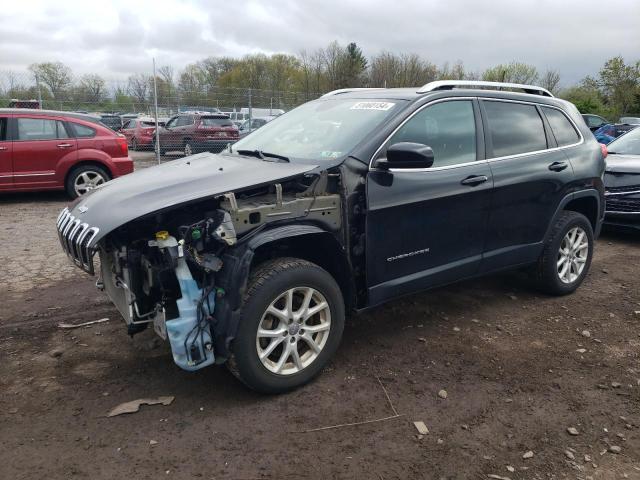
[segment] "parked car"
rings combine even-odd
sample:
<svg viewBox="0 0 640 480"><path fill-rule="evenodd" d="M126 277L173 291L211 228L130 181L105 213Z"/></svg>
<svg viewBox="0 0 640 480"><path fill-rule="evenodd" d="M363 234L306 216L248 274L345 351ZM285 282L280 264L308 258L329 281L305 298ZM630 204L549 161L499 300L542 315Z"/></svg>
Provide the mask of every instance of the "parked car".
<svg viewBox="0 0 640 480"><path fill-rule="evenodd" d="M232 113L228 114L230 118L234 125L238 127L244 123L245 121L249 119L249 115L248 113L238 112L230 112Z"/></svg>
<svg viewBox="0 0 640 480"><path fill-rule="evenodd" d="M105 125L112 130L117 132L121 129L123 124L122 120L120 116L116 114L99 114L99 119L101 123Z"/></svg>
<svg viewBox="0 0 640 480"><path fill-rule="evenodd" d="M640 117L622 117L619 119L619 123L621 124L637 126L640 125Z"/></svg>
<svg viewBox="0 0 640 480"><path fill-rule="evenodd" d="M227 115L219 114L180 114L171 118L159 132L160 146L160 153L163 154L169 151L181 150L187 156L204 151L211 151L220 152L229 145L238 140L238 130Z"/></svg>
<svg viewBox="0 0 640 480"><path fill-rule="evenodd" d="M150 325L170 344L175 364L190 371L232 360L232 371L248 386L262 392L283 392L308 382L324 368L340 343L346 313L364 310L407 294L498 271L528 266L537 286L553 295L571 294L586 277L604 214L604 154L575 107L539 87L491 82L441 81L410 89L338 89L287 113L217 155L205 154L151 167L112 182L61 212L57 224L63 247L85 271L94 274L93 255L99 251L101 274L97 284L113 299L132 335Z"/></svg>
<svg viewBox="0 0 640 480"><path fill-rule="evenodd" d="M41 108L40 102L35 99L27 100L15 99L11 99L9 103L9 108L18 108L37 109Z"/></svg>
<svg viewBox="0 0 640 480"><path fill-rule="evenodd" d="M590 129L590 130L594 132L604 125L611 123L607 120L599 115L591 114L581 114L585 122Z"/></svg>
<svg viewBox="0 0 640 480"><path fill-rule="evenodd" d="M133 172L133 163L128 154L126 139L108 128L91 116L67 112L44 110L4 109L0 110L0 191L65 190L73 198L88 192L112 179Z"/></svg>
<svg viewBox="0 0 640 480"><path fill-rule="evenodd" d="M607 147L608 155L606 162L605 185L606 209L605 223L611 226L640 228L640 128L635 128L611 142Z"/></svg>
<svg viewBox="0 0 640 480"><path fill-rule="evenodd" d="M243 138L252 132L263 126L275 118L277 118L273 116L269 117L263 117L253 118L242 123L242 124L239 128L239 138Z"/></svg>
<svg viewBox="0 0 640 480"><path fill-rule="evenodd" d="M140 117L127 121L120 131L126 138L130 149L134 151L140 148L153 148L156 123L154 118L146 117ZM158 123L159 127L164 126L165 122L159 121Z"/></svg>
<svg viewBox="0 0 640 480"><path fill-rule="evenodd" d="M635 128L636 128L636 125L630 124L620 124L622 123L613 124L609 123L603 125L593 133L595 137L598 142L606 145L612 141L616 138L622 135Z"/></svg>

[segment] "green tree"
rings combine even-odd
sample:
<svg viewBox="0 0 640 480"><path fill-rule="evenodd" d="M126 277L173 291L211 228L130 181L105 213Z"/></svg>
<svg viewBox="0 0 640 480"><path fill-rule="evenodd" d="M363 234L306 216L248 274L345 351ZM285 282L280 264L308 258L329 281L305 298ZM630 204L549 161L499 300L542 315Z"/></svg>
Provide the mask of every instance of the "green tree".
<svg viewBox="0 0 640 480"><path fill-rule="evenodd" d="M640 92L640 62L637 62L633 65L626 65L623 58L619 56L607 61L599 73L598 85L600 87L606 102L616 114L621 115L628 113L632 113L637 106L637 96Z"/></svg>
<svg viewBox="0 0 640 480"><path fill-rule="evenodd" d="M40 84L46 86L55 100L64 100L72 83L72 72L70 68L61 62L46 62L33 64L28 68L34 75Z"/></svg>
<svg viewBox="0 0 640 480"><path fill-rule="evenodd" d="M526 84L535 84L539 77L536 67L525 63L515 62L511 62L508 64L502 64L489 68L482 73L482 80L489 81L504 82Z"/></svg>

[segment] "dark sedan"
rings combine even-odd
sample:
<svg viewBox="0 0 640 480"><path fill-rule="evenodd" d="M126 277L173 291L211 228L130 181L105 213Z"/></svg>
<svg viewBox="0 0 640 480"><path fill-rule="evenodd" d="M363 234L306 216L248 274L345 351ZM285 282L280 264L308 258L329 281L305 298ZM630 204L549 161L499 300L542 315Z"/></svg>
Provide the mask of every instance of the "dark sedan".
<svg viewBox="0 0 640 480"><path fill-rule="evenodd" d="M607 147L608 155L606 162L605 185L606 211L605 223L612 226L631 227L640 229L640 128L635 128L611 142Z"/></svg>

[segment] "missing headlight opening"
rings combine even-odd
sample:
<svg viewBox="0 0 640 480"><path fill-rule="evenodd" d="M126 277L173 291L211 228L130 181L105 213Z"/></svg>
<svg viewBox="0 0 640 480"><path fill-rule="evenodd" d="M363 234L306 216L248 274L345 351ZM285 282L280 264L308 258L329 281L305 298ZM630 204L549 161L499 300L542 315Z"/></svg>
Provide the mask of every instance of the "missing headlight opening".
<svg viewBox="0 0 640 480"><path fill-rule="evenodd" d="M169 341L175 363L183 369L191 371L226 361L229 355L227 347L234 334L234 327L226 317L231 310L227 305L226 278L234 275L239 267L236 261L246 249L247 240L270 225L285 224L293 219L320 224L327 230L338 231L341 225L341 206L339 193L327 193L328 178L326 174L303 177L286 183L276 183L247 191L226 193L207 200L139 218L115 230L99 243L100 275L97 285L109 295L126 321L129 334L133 335L152 325L157 334Z"/></svg>

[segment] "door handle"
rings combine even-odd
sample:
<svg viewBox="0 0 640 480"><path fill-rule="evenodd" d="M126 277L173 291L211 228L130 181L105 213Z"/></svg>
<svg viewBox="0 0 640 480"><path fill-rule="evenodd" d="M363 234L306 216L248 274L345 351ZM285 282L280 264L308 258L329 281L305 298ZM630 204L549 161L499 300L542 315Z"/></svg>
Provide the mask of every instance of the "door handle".
<svg viewBox="0 0 640 480"><path fill-rule="evenodd" d="M485 182L488 180L488 177L484 175L473 175L464 179L460 182L462 185L475 186Z"/></svg>
<svg viewBox="0 0 640 480"><path fill-rule="evenodd" d="M62 143L57 145L58 148L67 148L72 147L72 144L66 143Z"/></svg>
<svg viewBox="0 0 640 480"><path fill-rule="evenodd" d="M564 161L560 162L555 162L551 163L548 167L549 170L558 172L563 170L567 168L568 167L568 163Z"/></svg>

